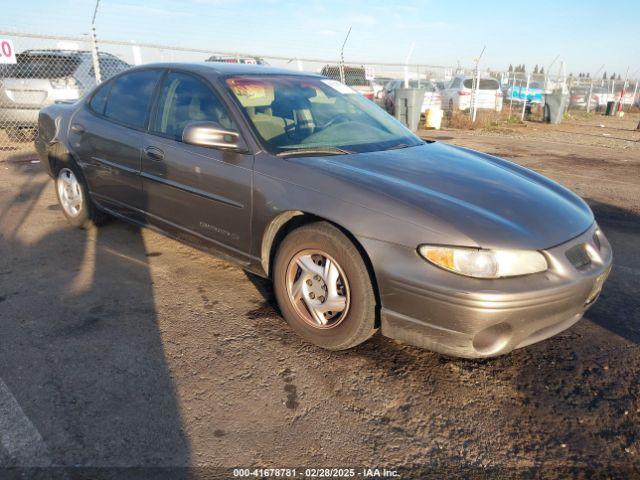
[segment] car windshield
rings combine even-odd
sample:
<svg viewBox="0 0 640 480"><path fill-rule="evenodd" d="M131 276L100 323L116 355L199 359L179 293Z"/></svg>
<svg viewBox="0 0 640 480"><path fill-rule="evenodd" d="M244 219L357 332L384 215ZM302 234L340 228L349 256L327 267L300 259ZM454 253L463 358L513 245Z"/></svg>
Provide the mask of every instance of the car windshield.
<svg viewBox="0 0 640 480"><path fill-rule="evenodd" d="M226 83L240 105L245 115L270 152L277 154L283 154L297 150L325 150L334 153L357 153L420 145L422 141L371 101L337 81L329 79L283 75L257 76L240 76L227 78Z"/></svg>

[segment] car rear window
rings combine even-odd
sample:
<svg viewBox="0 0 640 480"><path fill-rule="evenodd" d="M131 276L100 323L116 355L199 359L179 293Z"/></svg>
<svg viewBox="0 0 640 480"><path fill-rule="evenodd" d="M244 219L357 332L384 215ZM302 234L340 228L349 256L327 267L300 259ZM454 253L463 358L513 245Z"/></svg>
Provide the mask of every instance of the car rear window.
<svg viewBox="0 0 640 480"><path fill-rule="evenodd" d="M54 54L48 55L16 54L17 64L0 65L0 77L9 78L36 78L40 79L61 78L73 75L81 61L78 55L60 55Z"/></svg>
<svg viewBox="0 0 640 480"><path fill-rule="evenodd" d="M351 67L346 66L343 68L344 76L344 83L349 86L370 86L370 82L366 77L365 68ZM327 65L321 69L321 75L325 76L334 80L340 81L341 79L339 66Z"/></svg>
<svg viewBox="0 0 640 480"><path fill-rule="evenodd" d="M423 81L419 82L416 80L411 80L408 85L412 88L422 88L426 90L428 92L435 92L436 90L435 86L430 82L428 81ZM404 87L404 83L401 83L399 87L402 88Z"/></svg>
<svg viewBox="0 0 640 480"><path fill-rule="evenodd" d="M497 80L491 79L480 79L479 86L479 90L496 90L499 88L499 84ZM463 83L464 87L469 89L473 88L473 79L466 79Z"/></svg>

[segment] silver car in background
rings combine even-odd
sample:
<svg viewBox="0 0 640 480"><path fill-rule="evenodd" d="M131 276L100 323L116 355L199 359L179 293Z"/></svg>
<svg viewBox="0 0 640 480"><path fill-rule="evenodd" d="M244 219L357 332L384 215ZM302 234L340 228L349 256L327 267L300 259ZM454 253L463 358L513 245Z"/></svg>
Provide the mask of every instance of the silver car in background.
<svg viewBox="0 0 640 480"><path fill-rule="evenodd" d="M432 108L441 108L441 96L435 83L427 80L417 81L419 80L410 80L408 83L408 88L423 88L425 92L421 109L421 114ZM395 98L397 90L406 86L404 80L395 79L389 82L384 89L384 109L393 116L395 113Z"/></svg>
<svg viewBox="0 0 640 480"><path fill-rule="evenodd" d="M461 110L465 111L470 109L474 82L473 78L462 75L453 78L440 93L442 98L442 108L448 110ZM478 88L478 96L476 100L476 108L480 109L501 111L503 102L502 92L498 80L491 78L480 78Z"/></svg>
<svg viewBox="0 0 640 480"><path fill-rule="evenodd" d="M27 50L17 55L17 64L0 65L0 128L4 129L8 137L14 141L26 141L31 139L37 123L39 109L56 102L65 101L76 101L96 85L92 56L89 51L65 50ZM108 53L99 53L99 63L103 81L129 68L127 63Z"/></svg>

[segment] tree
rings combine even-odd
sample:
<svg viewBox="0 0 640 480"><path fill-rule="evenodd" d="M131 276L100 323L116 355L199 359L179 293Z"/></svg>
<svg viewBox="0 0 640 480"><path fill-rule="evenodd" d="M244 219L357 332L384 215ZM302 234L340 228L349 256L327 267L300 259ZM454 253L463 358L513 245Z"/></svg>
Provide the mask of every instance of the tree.
<svg viewBox="0 0 640 480"><path fill-rule="evenodd" d="M539 72L542 76L545 72L544 71L544 67L541 67Z"/></svg>
<svg viewBox="0 0 640 480"><path fill-rule="evenodd" d="M620 81L621 80L621 76L619 73L617 76L617 80Z"/></svg>
<svg viewBox="0 0 640 480"><path fill-rule="evenodd" d="M514 72L513 71L513 67L512 64L509 64L508 71L510 73Z"/></svg>
<svg viewBox="0 0 640 480"><path fill-rule="evenodd" d="M607 73L605 70L602 77L603 80L606 80L607 78Z"/></svg>
<svg viewBox="0 0 640 480"><path fill-rule="evenodd" d="M539 73L539 69L538 64L536 64L533 71L534 74L538 74Z"/></svg>
<svg viewBox="0 0 640 480"><path fill-rule="evenodd" d="M615 71L611 76L610 78L611 80L615 80L616 76Z"/></svg>
<svg viewBox="0 0 640 480"><path fill-rule="evenodd" d="M590 78L590 73L588 72L587 71L586 78Z"/></svg>

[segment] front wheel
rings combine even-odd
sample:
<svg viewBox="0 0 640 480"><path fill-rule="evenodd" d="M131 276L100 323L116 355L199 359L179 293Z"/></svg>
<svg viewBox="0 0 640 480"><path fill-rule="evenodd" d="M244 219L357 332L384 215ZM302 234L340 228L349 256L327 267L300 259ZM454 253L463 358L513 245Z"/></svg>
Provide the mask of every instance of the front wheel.
<svg viewBox="0 0 640 480"><path fill-rule="evenodd" d="M65 163L57 172L55 180L57 198L64 214L68 221L74 226L81 228L85 228L92 224L98 226L104 223L107 218L106 214L98 210L89 197L87 188L81 173L77 167L70 163Z"/></svg>
<svg viewBox="0 0 640 480"><path fill-rule="evenodd" d="M341 350L353 347L365 341L375 333L376 300L370 275L360 253L350 240L337 228L326 222L318 222L297 228L288 234L278 249L274 265L274 291L281 311L286 321L299 335L318 346L331 350Z"/></svg>

